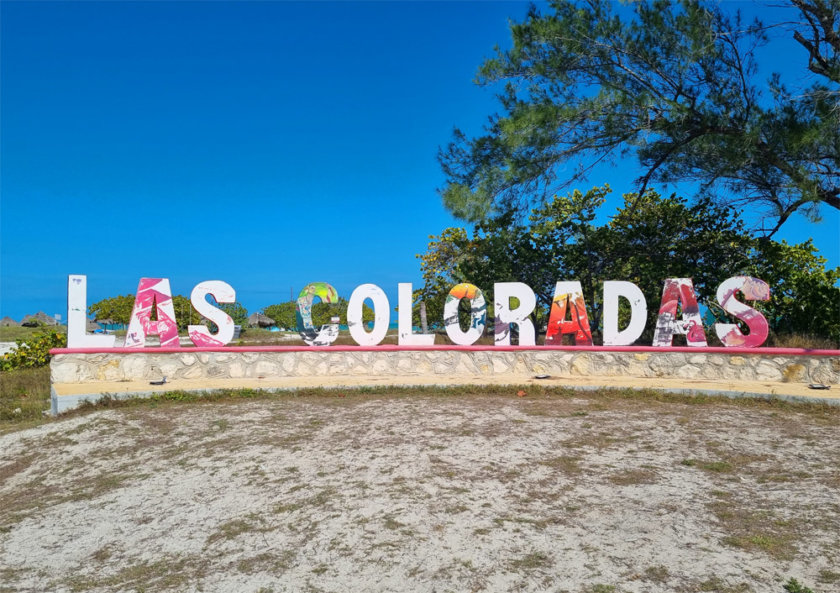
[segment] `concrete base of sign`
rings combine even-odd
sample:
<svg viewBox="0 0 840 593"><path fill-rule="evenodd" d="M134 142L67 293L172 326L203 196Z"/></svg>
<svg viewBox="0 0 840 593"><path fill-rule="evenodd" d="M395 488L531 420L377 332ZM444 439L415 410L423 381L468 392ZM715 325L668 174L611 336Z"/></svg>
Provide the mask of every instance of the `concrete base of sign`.
<svg viewBox="0 0 840 593"><path fill-rule="evenodd" d="M175 390L196 391L245 388L284 390L312 387L347 388L370 386L457 385L503 385L546 384L577 388L649 388L681 392L807 398L840 402L840 351L812 351L788 349L677 348L529 347L356 347L334 346L326 348L272 347L110 349L106 350L55 349L51 365L53 414L77 407L82 401L96 401L104 395L122 398ZM813 390L808 384L825 384L833 389ZM166 377L164 385L151 385ZM545 373L550 379L534 378Z"/></svg>

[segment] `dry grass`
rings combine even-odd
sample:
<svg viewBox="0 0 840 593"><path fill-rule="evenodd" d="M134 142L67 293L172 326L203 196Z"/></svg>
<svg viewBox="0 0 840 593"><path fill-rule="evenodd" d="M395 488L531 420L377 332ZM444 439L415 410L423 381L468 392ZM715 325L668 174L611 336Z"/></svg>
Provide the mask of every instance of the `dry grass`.
<svg viewBox="0 0 840 593"><path fill-rule="evenodd" d="M175 393L151 400L107 404L73 413L32 430L15 430L0 437L0 522L0 579L15 590L125 591L331 590L540 590L677 592L782 590L774 575L791 576L828 591L840 578L840 568L834 560L840 526L840 483L834 481L840 462L840 409L820 405L615 391L586 393L530 386L526 398L516 397L517 388L466 387L458 389L372 389L343 393L315 390L292 393L224 392L207 398Z"/></svg>
<svg viewBox="0 0 840 593"><path fill-rule="evenodd" d="M33 422L39 422L43 417L43 412L49 410L50 404L50 372L49 367L22 369L11 371L0 371L0 431L6 426L12 425L31 426Z"/></svg>

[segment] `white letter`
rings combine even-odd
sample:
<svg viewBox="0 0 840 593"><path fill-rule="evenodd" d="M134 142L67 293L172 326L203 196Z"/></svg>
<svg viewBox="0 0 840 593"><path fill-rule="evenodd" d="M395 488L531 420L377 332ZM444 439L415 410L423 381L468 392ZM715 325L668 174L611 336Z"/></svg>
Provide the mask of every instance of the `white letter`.
<svg viewBox="0 0 840 593"><path fill-rule="evenodd" d="M115 343L115 335L90 335L86 333L86 275L68 275L68 325L67 348L113 348Z"/></svg>
<svg viewBox="0 0 840 593"><path fill-rule="evenodd" d="M632 345L641 335L645 329L647 312L646 300L641 290L635 284L625 281L605 281L603 297L603 346L617 346ZM629 301L631 308L630 320L625 330L619 331L619 297L623 297Z"/></svg>
<svg viewBox="0 0 840 593"><path fill-rule="evenodd" d="M529 317L536 307L536 300L534 292L528 285L518 282L494 283L495 315L495 345L510 345L510 324L517 324L519 331L518 345L523 346L535 346L535 328ZM519 300L519 306L515 309L510 309L510 301L513 297Z"/></svg>
<svg viewBox="0 0 840 593"><path fill-rule="evenodd" d="M359 346L373 346L379 344L386 336L390 320L389 302L385 293L381 288L373 284L364 284L357 287L351 295L347 310L347 323L351 336ZM369 333L364 330L363 316L364 302L367 298L372 301L375 316L373 330Z"/></svg>
<svg viewBox="0 0 840 593"><path fill-rule="evenodd" d="M412 333L412 307L413 301L412 292L412 283L398 283L398 345L433 345L435 338L434 334L416 334Z"/></svg>
<svg viewBox="0 0 840 593"><path fill-rule="evenodd" d="M481 337L486 327L486 302L481 290L471 283L460 283L453 287L448 294L444 307L444 326L447 333L452 342L457 345L471 345ZM460 303L463 298L469 299L471 312L469 329L465 332L460 328L459 313Z"/></svg>
<svg viewBox="0 0 840 593"><path fill-rule="evenodd" d="M232 340L234 333L234 322L228 314L208 302L205 297L209 294L213 296L217 303L234 303L236 299L235 291L230 285L222 281L215 280L201 282L194 287L190 297L193 308L201 315L216 324L219 331L213 336L204 325L188 325L189 336L194 345L198 347L223 346L227 344Z"/></svg>

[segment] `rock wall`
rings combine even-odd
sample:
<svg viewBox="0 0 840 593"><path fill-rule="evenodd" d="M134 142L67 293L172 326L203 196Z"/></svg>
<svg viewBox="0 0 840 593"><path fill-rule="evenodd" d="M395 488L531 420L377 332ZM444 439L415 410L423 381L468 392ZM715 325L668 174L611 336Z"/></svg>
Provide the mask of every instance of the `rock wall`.
<svg viewBox="0 0 840 593"><path fill-rule="evenodd" d="M468 374L472 376L537 374L544 373L559 376L619 376L838 384L840 380L840 352L836 355L782 354L777 351L733 354L707 351L637 351L533 349L495 350L491 347L486 349L438 349L420 350L398 349L295 349L204 351L161 351L84 353L68 351L54 354L51 364L51 379L53 384L159 380L163 375L169 379L302 377L330 375L359 375L392 376Z"/></svg>

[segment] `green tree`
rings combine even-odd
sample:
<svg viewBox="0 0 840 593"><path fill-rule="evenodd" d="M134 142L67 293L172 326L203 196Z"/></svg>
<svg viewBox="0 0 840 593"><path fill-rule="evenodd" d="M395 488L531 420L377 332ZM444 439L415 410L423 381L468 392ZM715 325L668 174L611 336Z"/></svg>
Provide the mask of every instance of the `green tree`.
<svg viewBox="0 0 840 593"><path fill-rule="evenodd" d="M118 324L127 324L129 323L135 300L135 296L131 294L107 298L94 303L88 307L88 315L92 316L95 320L104 320L109 319Z"/></svg>
<svg viewBox="0 0 840 593"><path fill-rule="evenodd" d="M838 90L840 6L839 0L790 0L799 13L801 23L793 25L793 36L805 48L808 68L823 77L804 88L787 89L776 74L768 81L758 79L754 48L767 42L766 27L760 22L742 23L739 14L727 15L719 3L703 0L642 0L631 4L633 16L625 16L611 0L555 0L548 15L533 6L524 22L510 25L514 46L482 64L476 82L485 85L505 84L499 97L502 113L493 116L485 134L471 140L456 128L453 142L438 155L447 181L441 191L446 208L462 219L473 221L540 202L561 186L582 178L597 162L634 152L642 168L636 193L644 196L650 182L697 181L707 196L716 188L725 188L744 201L764 206L777 223L765 231L771 236L792 213L803 209L816 217L821 203L840 209L840 94ZM567 164L581 162L583 166L573 175L566 174Z"/></svg>
<svg viewBox="0 0 840 593"><path fill-rule="evenodd" d="M341 324L346 324L348 301L341 296L337 303L330 303L316 302L312 308L312 323L316 327L330 323L333 316L338 316ZM274 320L276 325L288 329L296 328L296 319L295 314L297 305L295 301L289 301L280 304L268 305L261 312ZM363 323L374 321L374 311L365 303L363 309Z"/></svg>
<svg viewBox="0 0 840 593"><path fill-rule="evenodd" d="M233 303L221 303L217 305L217 307L228 314L233 320L235 324L243 326L248 324L248 310L239 302L237 301Z"/></svg>
<svg viewBox="0 0 840 593"><path fill-rule="evenodd" d="M765 314L774 333L798 333L840 341L840 291L833 285L840 280L840 269L828 270L810 242L795 246L751 237L737 214L705 197L691 204L676 195L664 197L649 189L643 197L633 193L624 195L624 203L605 225L595 222L610 188L597 187L585 193L577 191L555 198L530 212L529 225L510 224L507 215L477 224L471 239L464 229L448 229L439 236L433 236L426 254L419 256L426 284L415 296L440 304L453 284L470 281L491 295L494 281L521 281L532 287L538 299L537 327L544 327L556 280L580 280L589 312L591 328L597 341L602 330L602 282L609 279L633 281L644 293L648 306L648 321L641 342L650 344L666 277L691 277L700 303L712 311L720 321L731 321L715 304L717 286L726 278L744 274L761 278L770 284L772 300L754 305Z"/></svg>
<svg viewBox="0 0 840 593"><path fill-rule="evenodd" d="M826 258L818 255L817 250L810 240L796 245L790 245L784 241L780 242L763 240L757 242L755 252L747 268L748 274L765 280L771 287L771 301L753 304L766 316L772 333L777 336L796 334L826 338L840 345L840 289L836 286L840 279L840 267L830 270L825 269Z"/></svg>
<svg viewBox="0 0 840 593"><path fill-rule="evenodd" d="M200 324L206 321L193 307L190 299L182 295L173 295L172 302L175 316L179 330L184 331L190 325ZM152 319L156 319L156 304L152 309Z"/></svg>
<svg viewBox="0 0 840 593"><path fill-rule="evenodd" d="M263 314L274 320L276 326L282 328L289 330L293 330L296 326L296 320L295 316L296 304L294 300L282 303L270 305L261 310Z"/></svg>

